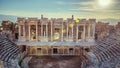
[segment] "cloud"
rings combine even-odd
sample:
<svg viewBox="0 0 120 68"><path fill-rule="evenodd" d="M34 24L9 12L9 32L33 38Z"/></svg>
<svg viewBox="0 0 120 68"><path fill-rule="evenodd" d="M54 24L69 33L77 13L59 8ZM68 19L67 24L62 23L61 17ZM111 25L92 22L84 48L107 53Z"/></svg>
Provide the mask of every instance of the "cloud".
<svg viewBox="0 0 120 68"><path fill-rule="evenodd" d="M120 3L120 2L119 2L114 1L113 4L112 4L108 7L101 7L98 5L96 0L88 0L90 1L86 0L88 1L76 2L68 2L60 1L56 1L57 4L64 5L78 5L76 7L72 7L67 10L78 11L92 12L109 12L107 13L112 12L119 12L120 10L119 6L120 7L118 4L119 3ZM118 7L117 8L117 6L118 6Z"/></svg>
<svg viewBox="0 0 120 68"><path fill-rule="evenodd" d="M72 4L81 5L85 6L92 5L96 2L90 1L86 1L85 2L81 2L71 3Z"/></svg>
<svg viewBox="0 0 120 68"><path fill-rule="evenodd" d="M69 2L59 1L55 1L55 3L61 5L66 5L64 4L68 5L66 4L73 5L84 5L82 6L91 5L95 3L96 2L90 1L78 2Z"/></svg>
<svg viewBox="0 0 120 68"><path fill-rule="evenodd" d="M108 5L110 6L103 7L99 6L97 2L97 0L87 0L85 1L73 2L69 2L57 1L57 3L63 5L63 4L66 5L64 4L69 5L77 5L77 6L69 8L68 10L74 11L78 11L89 12L101 12L110 13L115 12L116 13L120 13L120 7L119 9L120 5L119 6L120 2L120 1L114 0L112 0L112 4Z"/></svg>
<svg viewBox="0 0 120 68"><path fill-rule="evenodd" d="M73 8L68 10L77 11L81 11L90 12L95 10L89 7L81 7L79 8Z"/></svg>
<svg viewBox="0 0 120 68"><path fill-rule="evenodd" d="M116 7L113 7L101 8L98 6L94 4L93 3L93 6L91 2L89 5L87 3L82 3L82 5L84 4L84 6L82 6L71 8L67 10L73 11L77 11L80 12L78 11L84 12L88 12L95 13L93 12L102 13L108 13L106 14L113 13L120 13L120 8Z"/></svg>

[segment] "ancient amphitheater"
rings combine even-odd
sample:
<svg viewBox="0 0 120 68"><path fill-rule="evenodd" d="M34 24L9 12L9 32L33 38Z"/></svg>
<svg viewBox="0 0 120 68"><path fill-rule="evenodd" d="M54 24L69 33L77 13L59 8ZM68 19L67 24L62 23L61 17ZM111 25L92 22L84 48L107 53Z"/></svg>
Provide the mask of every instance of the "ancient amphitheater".
<svg viewBox="0 0 120 68"><path fill-rule="evenodd" d="M94 47L91 51L87 51L83 49L84 54L83 52L79 57L77 56L78 57L80 62L76 62L77 64L75 65L75 64L71 62L73 61L74 62L75 60L78 61L78 59L74 58L69 63L67 66L69 68L75 68L75 67L74 66L79 66L80 67L76 67L77 68L120 68L120 30L117 30L112 33L106 38L102 40L96 41L97 44ZM31 62L34 57L32 57L28 56L26 52L22 52L15 43L3 36L5 35L1 34L0 35L0 54L1 64L0 66L4 68L35 68L30 66L33 66L30 64L32 64ZM61 61L61 66L60 65L55 67L55 65L52 66L48 64L49 67L48 68L67 68L64 66L66 65L62 64L62 63L66 63ZM65 58L66 60L69 59L70 61L70 58ZM56 58L58 59L62 61L62 59ZM41 67L43 68L47 68L48 67ZM37 68L41 68L39 67L34 67ZM74 65L72 67L72 63ZM36 64L35 62L34 64ZM63 65L64 65L63 67L62 65Z"/></svg>

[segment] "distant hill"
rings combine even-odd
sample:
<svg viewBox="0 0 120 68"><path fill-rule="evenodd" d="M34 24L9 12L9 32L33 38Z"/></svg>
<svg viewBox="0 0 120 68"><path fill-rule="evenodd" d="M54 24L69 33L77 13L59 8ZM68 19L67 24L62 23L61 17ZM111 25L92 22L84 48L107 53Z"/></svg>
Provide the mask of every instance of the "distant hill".
<svg viewBox="0 0 120 68"><path fill-rule="evenodd" d="M118 23L119 21L120 23L120 19L115 19L110 18L106 19L101 19L97 21L101 21L107 23L108 22L112 25L114 25Z"/></svg>
<svg viewBox="0 0 120 68"><path fill-rule="evenodd" d="M13 22L16 22L18 16L6 15L0 15L0 22L2 22L4 20L9 20Z"/></svg>

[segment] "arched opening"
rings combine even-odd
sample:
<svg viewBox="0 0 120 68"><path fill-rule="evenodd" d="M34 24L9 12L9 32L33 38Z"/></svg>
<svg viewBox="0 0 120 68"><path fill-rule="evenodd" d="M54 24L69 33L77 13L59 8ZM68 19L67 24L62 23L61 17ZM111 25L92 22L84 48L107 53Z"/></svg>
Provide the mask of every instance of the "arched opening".
<svg viewBox="0 0 120 68"><path fill-rule="evenodd" d="M53 54L58 54L58 49L57 48L53 48Z"/></svg>
<svg viewBox="0 0 120 68"><path fill-rule="evenodd" d="M22 52L26 51L26 45L23 45L22 48Z"/></svg>
<svg viewBox="0 0 120 68"><path fill-rule="evenodd" d="M73 54L73 50L75 50L73 48L69 48L69 54Z"/></svg>
<svg viewBox="0 0 120 68"><path fill-rule="evenodd" d="M18 39L18 33L15 33L15 39Z"/></svg>
<svg viewBox="0 0 120 68"><path fill-rule="evenodd" d="M41 48L37 48L37 53L40 54L41 54L42 50Z"/></svg>

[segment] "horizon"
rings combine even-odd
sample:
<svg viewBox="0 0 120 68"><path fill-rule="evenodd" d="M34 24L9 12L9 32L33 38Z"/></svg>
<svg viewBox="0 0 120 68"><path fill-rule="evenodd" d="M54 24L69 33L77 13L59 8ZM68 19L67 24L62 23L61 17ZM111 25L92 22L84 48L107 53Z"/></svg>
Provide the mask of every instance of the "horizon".
<svg viewBox="0 0 120 68"><path fill-rule="evenodd" d="M11 22L16 23L18 17L19 18L23 18L27 19L30 18L34 18L41 19L41 15L38 16L40 17L26 17L18 16L10 15L6 15L0 14L0 26L2 22L2 21L6 21L10 20ZM120 19L116 19L110 18L103 19L89 18L80 18L79 16L79 19L86 19L87 20L92 19L96 19L96 23L99 22L105 23L109 23L109 25L116 25L119 21L120 23ZM63 18L61 17L55 17L57 18L53 17L49 18L51 17L47 17L43 15L44 18L48 18L48 20L51 20L53 18L57 19L58 18ZM63 20L67 20L67 18L72 18L72 14L70 17L64 18L63 19ZM73 15L74 16L74 20L78 19L78 17L76 17ZM1 19L2 16L3 19ZM12 20L12 18L13 18L13 19Z"/></svg>

